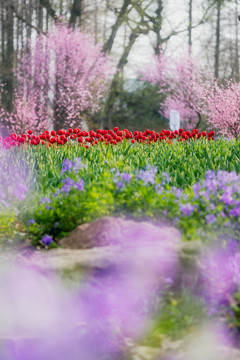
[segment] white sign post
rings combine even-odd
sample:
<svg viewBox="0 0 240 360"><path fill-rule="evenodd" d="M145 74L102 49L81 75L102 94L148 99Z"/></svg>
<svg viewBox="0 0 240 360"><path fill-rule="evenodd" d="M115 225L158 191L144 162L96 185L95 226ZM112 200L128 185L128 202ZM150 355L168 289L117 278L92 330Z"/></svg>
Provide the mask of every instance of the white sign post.
<svg viewBox="0 0 240 360"><path fill-rule="evenodd" d="M170 124L170 128L172 131L179 130L180 126L180 113L178 111L174 110L170 110L170 120L169 118Z"/></svg>

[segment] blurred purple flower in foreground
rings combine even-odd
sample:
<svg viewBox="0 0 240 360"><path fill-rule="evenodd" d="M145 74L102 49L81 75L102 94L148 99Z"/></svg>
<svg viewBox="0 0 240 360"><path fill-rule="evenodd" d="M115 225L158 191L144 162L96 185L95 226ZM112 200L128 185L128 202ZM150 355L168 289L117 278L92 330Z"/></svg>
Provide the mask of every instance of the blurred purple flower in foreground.
<svg viewBox="0 0 240 360"><path fill-rule="evenodd" d="M227 305L231 297L238 289L240 285L240 252L238 246L233 242L229 242L225 248L221 248L213 249L204 255L204 259L202 261L202 272L204 288L203 294L208 305L209 313L219 312L218 311L223 304Z"/></svg>
<svg viewBox="0 0 240 360"><path fill-rule="evenodd" d="M29 178L29 172L28 168L24 162L20 163L15 162L8 158L9 154L4 150L0 148L0 207L11 207L15 204L25 199L28 188L28 184L30 183Z"/></svg>
<svg viewBox="0 0 240 360"><path fill-rule="evenodd" d="M111 259L107 261L105 266L88 275L77 290L65 288L58 278L51 272L46 272L36 260L38 255L41 261L46 262L46 258L41 260L41 256L36 254L28 259L22 259L16 264L11 263L7 266L0 268L0 334L1 338L0 347L0 360L67 360L123 359L126 341L129 337L136 339L143 334L148 324L147 322L153 312L153 301L156 295L163 294L166 288L166 282L173 283L178 261L177 251L179 244L179 234L175 229L161 227L150 224L144 224L126 221L126 226L116 232L111 234L114 245L110 248L115 251Z"/></svg>

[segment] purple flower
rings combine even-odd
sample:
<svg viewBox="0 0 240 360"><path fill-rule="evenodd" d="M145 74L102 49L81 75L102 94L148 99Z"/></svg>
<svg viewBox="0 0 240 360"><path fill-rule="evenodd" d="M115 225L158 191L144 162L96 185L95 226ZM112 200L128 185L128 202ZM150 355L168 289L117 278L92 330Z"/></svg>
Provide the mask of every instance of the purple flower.
<svg viewBox="0 0 240 360"><path fill-rule="evenodd" d="M164 172L161 174L163 178L162 181L162 183L163 185L170 182L170 177L168 173Z"/></svg>
<svg viewBox="0 0 240 360"><path fill-rule="evenodd" d="M82 163L80 156L79 158L75 158L73 165L73 168L72 168L74 172L78 172L80 169L85 168L88 166L83 164Z"/></svg>
<svg viewBox="0 0 240 360"><path fill-rule="evenodd" d="M54 209L47 204L45 207L48 211L49 210Z"/></svg>
<svg viewBox="0 0 240 360"><path fill-rule="evenodd" d="M182 216L187 216L185 215L189 216L194 212L195 208L194 206L189 203L187 204L180 204L180 210L182 214Z"/></svg>
<svg viewBox="0 0 240 360"><path fill-rule="evenodd" d="M49 235L44 235L41 240L42 243L47 246L50 245L51 242L53 242L53 240L51 236Z"/></svg>
<svg viewBox="0 0 240 360"><path fill-rule="evenodd" d="M206 223L209 224L214 223L216 220L216 216L215 216L212 214L208 214L206 217Z"/></svg>
<svg viewBox="0 0 240 360"><path fill-rule="evenodd" d="M206 183L204 184L208 191L214 193L216 193L218 188L218 182L214 179L208 179L204 182Z"/></svg>
<svg viewBox="0 0 240 360"><path fill-rule="evenodd" d="M233 208L229 211L229 216L232 217L238 217L240 214L240 206Z"/></svg>
<svg viewBox="0 0 240 360"><path fill-rule="evenodd" d="M171 277L167 277L165 280L166 284L171 285L175 282L174 281Z"/></svg>
<svg viewBox="0 0 240 360"><path fill-rule="evenodd" d="M222 194L220 198L220 201L222 201L227 205L231 205L232 201L233 201L232 190L228 191L227 191Z"/></svg>
<svg viewBox="0 0 240 360"><path fill-rule="evenodd" d="M119 189L123 188L124 186L123 182L119 181L116 182L116 187Z"/></svg>
<svg viewBox="0 0 240 360"><path fill-rule="evenodd" d="M28 184L30 184L30 175L29 171L24 163L20 164L15 163L13 157L9 158L7 157L7 153L0 148L0 202L3 207L10 207L13 205L12 202L21 201L25 199L28 188Z"/></svg>
<svg viewBox="0 0 240 360"><path fill-rule="evenodd" d="M58 188L54 194L54 197L56 197L60 194L58 193L61 193L61 189Z"/></svg>
<svg viewBox="0 0 240 360"><path fill-rule="evenodd" d="M193 184L194 196L196 198L200 197L199 196L199 192L201 188L201 187L200 183L198 183L194 185Z"/></svg>
<svg viewBox="0 0 240 360"><path fill-rule="evenodd" d="M208 179L213 179L217 176L216 175L214 170L208 170L206 173L205 179L207 180Z"/></svg>
<svg viewBox="0 0 240 360"><path fill-rule="evenodd" d="M115 175L113 180L115 183L117 188L120 189L124 187L124 183L130 183L132 177L131 174L127 173L120 173L118 170L116 174L117 175Z"/></svg>
<svg viewBox="0 0 240 360"><path fill-rule="evenodd" d="M61 191L67 193L72 189L70 188L74 185L74 181L69 177L67 178L62 180L62 183L65 185L63 185L61 190L63 190Z"/></svg>
<svg viewBox="0 0 240 360"><path fill-rule="evenodd" d="M235 239L231 239L233 240L228 241L226 248L226 251L231 255L233 255L239 251L239 247L238 243Z"/></svg>
<svg viewBox="0 0 240 360"><path fill-rule="evenodd" d="M180 199L182 196L182 191L183 193L182 189L178 188L177 187L175 194L178 199Z"/></svg>
<svg viewBox="0 0 240 360"><path fill-rule="evenodd" d="M27 185L25 184L19 183L21 184L18 184L16 188L12 189L12 195L13 195L20 201L24 200L26 195L27 189Z"/></svg>
<svg viewBox="0 0 240 360"><path fill-rule="evenodd" d="M204 285L205 289L204 294L206 300L209 307L214 306L217 310L220 305L229 301L229 295L234 293L237 289L240 284L240 254L238 248L235 244L231 242L230 246L228 246L224 249L220 248L220 249L211 250L208 254L204 255L202 273L204 280Z"/></svg>
<svg viewBox="0 0 240 360"><path fill-rule="evenodd" d="M84 189L84 181L85 180L81 179L73 185L73 187L80 191L83 191Z"/></svg>
<svg viewBox="0 0 240 360"><path fill-rule="evenodd" d="M173 221L173 224L176 225L179 220L178 216L177 218L176 216Z"/></svg>
<svg viewBox="0 0 240 360"><path fill-rule="evenodd" d="M44 198L43 197L40 201L40 205L41 204L51 203L51 202L50 198L46 198L48 197Z"/></svg>
<svg viewBox="0 0 240 360"><path fill-rule="evenodd" d="M28 226L34 224L35 224L35 220L33 219L29 219L28 222Z"/></svg>
<svg viewBox="0 0 240 360"><path fill-rule="evenodd" d="M65 159L63 163L62 164L62 168L61 172L62 176L66 171L71 171L73 166L73 162L69 159Z"/></svg>
<svg viewBox="0 0 240 360"><path fill-rule="evenodd" d="M164 187L160 184L156 184L155 188L155 192L158 194L162 194L164 189Z"/></svg>
<svg viewBox="0 0 240 360"><path fill-rule="evenodd" d="M128 173L122 173L120 176L123 182L130 183L131 179L132 176Z"/></svg>
<svg viewBox="0 0 240 360"><path fill-rule="evenodd" d="M209 201L209 195L207 191L205 191L203 190L199 192L199 196L201 196L206 203L206 200Z"/></svg>
<svg viewBox="0 0 240 360"><path fill-rule="evenodd" d="M141 170L137 173L136 174L136 179L141 180L144 182L144 185L150 184L153 185L155 184L155 175L157 171L157 167L149 168L149 165L146 170Z"/></svg>

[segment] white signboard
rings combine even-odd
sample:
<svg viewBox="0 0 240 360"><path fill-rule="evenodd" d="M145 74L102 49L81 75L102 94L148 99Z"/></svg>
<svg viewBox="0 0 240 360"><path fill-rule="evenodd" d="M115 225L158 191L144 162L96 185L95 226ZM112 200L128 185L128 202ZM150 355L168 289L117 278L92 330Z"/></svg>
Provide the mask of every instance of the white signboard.
<svg viewBox="0 0 240 360"><path fill-rule="evenodd" d="M178 111L174 110L170 110L170 128L172 131L179 130L180 126L180 113Z"/></svg>

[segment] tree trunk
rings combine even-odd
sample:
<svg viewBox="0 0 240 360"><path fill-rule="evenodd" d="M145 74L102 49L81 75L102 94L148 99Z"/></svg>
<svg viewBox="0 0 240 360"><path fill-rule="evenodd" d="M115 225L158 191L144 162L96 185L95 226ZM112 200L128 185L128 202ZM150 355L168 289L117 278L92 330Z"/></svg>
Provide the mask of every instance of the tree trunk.
<svg viewBox="0 0 240 360"><path fill-rule="evenodd" d="M28 7L26 13L26 18L28 23L31 24L32 24L32 0L29 0ZM27 39L30 39L31 37L31 30L32 30L31 26L27 26Z"/></svg>
<svg viewBox="0 0 240 360"><path fill-rule="evenodd" d="M117 71L112 81L110 86L108 99L107 99L105 107L105 112L107 115L107 123L104 127L112 128L112 120L114 112L114 107L122 82L120 76L121 72L122 72L125 65L126 65L129 53L137 38L140 34L138 28L134 30L133 31L129 37L129 41L118 63L117 67Z"/></svg>
<svg viewBox="0 0 240 360"><path fill-rule="evenodd" d="M201 114L198 112L197 111L198 121L195 128L198 129L199 129L200 123L201 125L202 118Z"/></svg>
<svg viewBox="0 0 240 360"><path fill-rule="evenodd" d="M162 41L160 33L162 26L162 13L163 9L162 0L157 0L158 6L156 12L157 17L153 24L153 29L156 34L156 45L154 49L155 50L155 54L158 55L160 54L160 47L162 43Z"/></svg>
<svg viewBox="0 0 240 360"><path fill-rule="evenodd" d="M95 43L99 42L98 41L98 7L97 0L94 0L94 33Z"/></svg>
<svg viewBox="0 0 240 360"><path fill-rule="evenodd" d="M14 28L13 11L7 3L7 1L5 1L6 20L5 20L3 37L5 35L6 42L6 46L4 50L4 59L2 64L3 66L2 77L3 81L6 85L7 94L4 100L4 106L7 111L12 111L13 107L13 94L14 90L13 81L13 70L12 72L14 61ZM3 46L4 49L4 43Z"/></svg>
<svg viewBox="0 0 240 360"><path fill-rule="evenodd" d="M188 42L189 50L192 46L192 8L193 0L189 0L189 12L188 16L189 20L188 25Z"/></svg>
<svg viewBox="0 0 240 360"><path fill-rule="evenodd" d="M235 76L238 82L239 80L239 43L238 24L238 20L237 16L238 12L238 0L236 0L235 7Z"/></svg>
<svg viewBox="0 0 240 360"><path fill-rule="evenodd" d="M38 14L38 26L42 31L43 27L43 8L39 3Z"/></svg>
<svg viewBox="0 0 240 360"><path fill-rule="evenodd" d="M82 0L74 0L71 10L70 18L69 23L69 27L71 26L75 29L77 18L79 18L79 23L81 23L82 5Z"/></svg>
<svg viewBox="0 0 240 360"><path fill-rule="evenodd" d="M1 37L1 59L2 64L4 63L5 55L5 47L4 42L5 44L4 38L5 40L5 35L4 16L5 10L3 2L1 2L1 35L0 33Z"/></svg>
<svg viewBox="0 0 240 360"><path fill-rule="evenodd" d="M220 40L220 27L221 9L221 1L223 0L217 0L217 14L216 31L216 35L215 52L215 57L214 74L217 79L219 76L219 58Z"/></svg>

